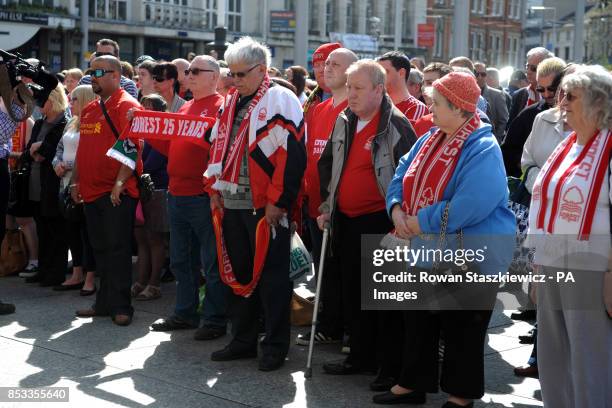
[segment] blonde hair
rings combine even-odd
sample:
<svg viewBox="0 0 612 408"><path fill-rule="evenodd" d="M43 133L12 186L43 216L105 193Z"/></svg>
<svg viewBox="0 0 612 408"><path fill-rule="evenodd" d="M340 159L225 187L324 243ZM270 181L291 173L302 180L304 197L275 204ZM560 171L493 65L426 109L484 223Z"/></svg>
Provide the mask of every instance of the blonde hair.
<svg viewBox="0 0 612 408"><path fill-rule="evenodd" d="M567 65L565 61L560 58L556 57L552 57L546 59L539 64L537 68L537 78L553 75L557 76L562 74Z"/></svg>
<svg viewBox="0 0 612 408"><path fill-rule="evenodd" d="M98 98L93 91L91 85L79 85L71 92L70 96L77 98L75 105L79 106L81 110L88 104ZM80 124L80 116L73 115L66 127L67 129L71 129L75 130L79 128Z"/></svg>
<svg viewBox="0 0 612 408"><path fill-rule="evenodd" d="M58 113L62 112L66 110L68 106L68 102L66 97L65 90L64 86L59 82L58 85L51 91L47 100L51 105L51 111Z"/></svg>
<svg viewBox="0 0 612 408"><path fill-rule="evenodd" d="M83 72L78 68L73 68L65 71L64 75L67 77L67 76L71 76L72 77L78 81L79 80L83 77Z"/></svg>

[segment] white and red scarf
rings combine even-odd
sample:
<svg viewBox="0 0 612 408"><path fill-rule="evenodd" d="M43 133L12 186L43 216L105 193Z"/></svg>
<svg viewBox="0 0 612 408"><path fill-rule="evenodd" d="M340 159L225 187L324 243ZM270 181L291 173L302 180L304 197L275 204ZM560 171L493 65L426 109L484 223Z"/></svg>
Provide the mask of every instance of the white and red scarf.
<svg viewBox="0 0 612 408"><path fill-rule="evenodd" d="M227 95L227 102L219 120L216 138L212 147L210 160L207 171L207 177L217 176L217 179L213 186L214 189L221 191L228 191L234 194L237 190L241 163L248 137L248 132L251 113L255 107L266 93L270 85L270 81L267 74L263 80L258 90L249 103L246 114L241 123L237 134L233 142L230 147L230 142L236 107L241 94L235 89ZM224 167L223 162L227 152L227 156Z"/></svg>
<svg viewBox="0 0 612 408"><path fill-rule="evenodd" d="M530 213L535 214L535 228L531 228L529 232L555 234L577 234L578 241L588 241L592 226L598 199L609 164L610 152L612 148L612 139L610 130L605 129L596 133L583 148L574 161L559 174L559 168L577 140L575 132L560 143L546 161L535 182L530 209ZM549 192L552 179L556 181L554 191Z"/></svg>
<svg viewBox="0 0 612 408"><path fill-rule="evenodd" d="M468 138L480 125L480 119L477 114L468 119L446 142L446 134L439 129L424 142L411 163L403 179L403 209L410 215L416 215L418 210L441 200L445 189L453 174L465 143Z"/></svg>

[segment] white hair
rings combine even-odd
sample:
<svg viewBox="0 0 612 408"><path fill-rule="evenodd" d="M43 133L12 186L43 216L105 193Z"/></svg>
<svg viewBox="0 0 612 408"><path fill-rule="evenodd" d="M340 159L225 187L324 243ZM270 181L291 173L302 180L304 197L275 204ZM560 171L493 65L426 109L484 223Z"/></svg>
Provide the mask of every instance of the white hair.
<svg viewBox="0 0 612 408"><path fill-rule="evenodd" d="M265 45L258 42L249 36L239 38L239 40L229 46L226 51L224 57L226 62L230 65L245 63L250 65L255 64L265 64L266 67L270 67L271 63L271 54L269 48Z"/></svg>
<svg viewBox="0 0 612 408"><path fill-rule="evenodd" d="M583 91L582 103L584 112L588 119L594 121L599 129L610 129L612 126L612 75L606 69L599 65L578 65L575 71L564 76L561 86L566 93L570 92L574 89L579 88Z"/></svg>
<svg viewBox="0 0 612 408"><path fill-rule="evenodd" d="M542 59L550 58L555 56L554 53L543 47L537 47L530 49L527 53L527 58L531 58L533 56L538 56Z"/></svg>
<svg viewBox="0 0 612 408"><path fill-rule="evenodd" d="M423 73L417 69L411 69L408 78L408 82L415 84L422 84L424 79Z"/></svg>
<svg viewBox="0 0 612 408"><path fill-rule="evenodd" d="M499 70L496 68L486 68L487 77L488 76L489 76L493 78L498 81L499 81Z"/></svg>
<svg viewBox="0 0 612 408"><path fill-rule="evenodd" d="M193 64L194 62L201 61L205 61L209 67L217 73L221 72L220 71L220 67L219 64L217 60L211 56L207 55L198 55L193 58L191 62Z"/></svg>
<svg viewBox="0 0 612 408"><path fill-rule="evenodd" d="M386 76L386 72L379 63L371 59L363 59L353 63L347 68L346 73L347 77L358 71L362 70L366 72L373 86L382 85L384 87Z"/></svg>

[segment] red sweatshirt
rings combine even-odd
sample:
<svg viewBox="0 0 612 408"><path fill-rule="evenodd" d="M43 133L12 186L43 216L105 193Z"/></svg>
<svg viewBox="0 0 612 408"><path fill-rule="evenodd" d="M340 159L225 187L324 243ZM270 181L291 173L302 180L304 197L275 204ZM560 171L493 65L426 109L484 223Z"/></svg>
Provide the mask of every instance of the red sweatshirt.
<svg viewBox="0 0 612 408"><path fill-rule="evenodd" d="M169 192L175 196L192 196L206 193L201 179L208 165L210 144L200 146L191 142L179 140L170 141L148 140L152 147L168 157L167 171L169 178ZM220 94L216 93L203 98L190 100L183 105L177 113L212 117L216 117L217 113L223 102L223 98Z"/></svg>

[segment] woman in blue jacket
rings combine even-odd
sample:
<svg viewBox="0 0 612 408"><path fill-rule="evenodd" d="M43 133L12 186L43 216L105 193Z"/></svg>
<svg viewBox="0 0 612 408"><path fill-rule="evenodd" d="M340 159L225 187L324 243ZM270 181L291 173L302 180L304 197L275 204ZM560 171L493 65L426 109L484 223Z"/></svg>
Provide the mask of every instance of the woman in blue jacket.
<svg viewBox="0 0 612 408"><path fill-rule="evenodd" d="M448 248L479 249L485 254L478 266L480 274L490 275L505 272L511 258L515 222L513 214L507 207L508 193L502 155L490 125L481 122L475 113L480 90L474 77L468 73L454 72L434 82L431 92L433 100L432 111L435 128L419 140L401 160L387 192L387 209L393 220L396 235L403 239L409 239L411 248L436 245L444 223L449 234L462 231L465 236L459 243L449 244ZM426 392L434 393L438 391L438 346L441 331L444 335L445 350L440 383L442 390L450 395L443 408L472 407L474 399L480 399L484 393L484 347L486 332L495 302L495 290L474 292L481 310L412 310L404 312L405 337L401 373L396 383L388 392L374 396L373 401L380 404L425 403ZM433 236L434 240L425 240L426 235Z"/></svg>

